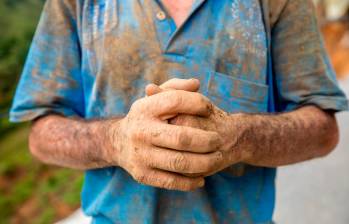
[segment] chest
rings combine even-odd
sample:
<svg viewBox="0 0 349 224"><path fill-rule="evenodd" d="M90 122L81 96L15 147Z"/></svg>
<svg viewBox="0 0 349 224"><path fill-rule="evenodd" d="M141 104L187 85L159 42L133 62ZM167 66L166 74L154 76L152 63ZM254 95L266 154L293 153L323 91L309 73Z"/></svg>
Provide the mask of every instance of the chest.
<svg viewBox="0 0 349 224"><path fill-rule="evenodd" d="M266 38L260 5L258 0L197 0L187 4L180 5L168 0L163 0L162 4L153 0L127 1L87 0L91 4L86 6L81 31L82 35L82 68L85 73L87 89L93 90L90 97L106 105L109 114L118 110L127 111L133 101L144 96L144 88L147 83L151 82L159 84L171 78L198 78L201 82L201 91L219 106L227 111L264 111L267 91L266 82ZM177 26L174 20L179 15L185 17L181 26ZM92 103L91 108L96 108Z"/></svg>

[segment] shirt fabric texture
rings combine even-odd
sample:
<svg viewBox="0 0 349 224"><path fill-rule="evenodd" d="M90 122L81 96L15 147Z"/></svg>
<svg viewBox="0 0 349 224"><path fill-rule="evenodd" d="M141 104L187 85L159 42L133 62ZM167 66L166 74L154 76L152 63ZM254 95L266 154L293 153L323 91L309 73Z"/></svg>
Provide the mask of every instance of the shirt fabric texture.
<svg viewBox="0 0 349 224"><path fill-rule="evenodd" d="M71 117L81 117L86 119L116 117L126 115L134 101L144 96L144 87L151 82L160 84L171 78L198 78L201 82L201 93L226 112L263 113L271 112L268 103L272 97L277 112L291 111L305 105L315 105L323 109L338 111L347 109L347 100L339 87L325 51L317 25L311 0L289 0L279 7L277 18L271 16L273 23L272 29L267 32L263 16L263 7L260 0L196 0L189 16L183 26L177 27L170 17L160 13L165 11L160 2L153 0L126 1L110 0L47 0L18 87L10 114L11 121L15 122L32 120L45 114L56 113ZM82 206L85 213L93 218L93 223L271 223L274 206L276 169L236 164L206 179L206 187L190 192L169 191L139 184L126 172L120 168L114 167L86 171L82 197ZM272 67L268 69L268 57L272 62ZM273 75L268 82L268 73Z"/></svg>

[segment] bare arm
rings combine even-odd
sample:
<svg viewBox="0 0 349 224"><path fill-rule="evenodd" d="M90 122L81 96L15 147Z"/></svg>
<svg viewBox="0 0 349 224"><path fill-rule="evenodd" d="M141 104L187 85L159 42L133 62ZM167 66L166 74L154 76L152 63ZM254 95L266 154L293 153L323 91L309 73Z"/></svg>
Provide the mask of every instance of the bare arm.
<svg viewBox="0 0 349 224"><path fill-rule="evenodd" d="M276 115L232 115L234 120L239 119L242 130L240 133L240 142L235 147L238 149L244 147L247 155L245 161L253 165L271 167L286 165L295 163L326 155L334 149L338 142L339 137L339 133L336 120L334 114L330 112L326 112L314 106L306 106L292 112Z"/></svg>
<svg viewBox="0 0 349 224"><path fill-rule="evenodd" d="M87 121L80 119L73 119L55 115L47 115L47 116L40 118L33 123L29 138L29 144L32 154L44 162L51 164L78 169L89 169L100 168L114 165L108 158L108 153L112 148L106 134L112 122L117 125L119 118L113 120Z"/></svg>
<svg viewBox="0 0 349 224"><path fill-rule="evenodd" d="M75 119L54 115L48 115L39 119L33 124L29 139L31 153L44 162L66 167L82 169L90 169L117 166L123 168L138 182L156 187L188 191L203 186L204 182L203 177L191 177L180 175L184 173L205 173L222 163L223 159L218 151L222 143L218 133L199 129L168 124L167 119L183 113L194 116L207 117L213 112L209 100L198 93L180 90L157 94L153 96L140 99L134 103L126 117L113 119L94 121L88 121L80 119Z"/></svg>
<svg viewBox="0 0 349 224"><path fill-rule="evenodd" d="M171 121L174 124L195 127L218 132L221 136L224 143L221 149L225 161L219 169L222 169L238 162L242 162L257 166L274 167L291 164L326 155L334 149L338 142L339 134L336 120L334 114L330 112L326 112L314 106L306 106L292 112L274 115L252 114L228 114L215 107L213 114L208 119L204 119L185 115L181 115Z"/></svg>
<svg viewBox="0 0 349 224"><path fill-rule="evenodd" d="M221 148L222 155L224 162L206 175L214 173L235 163L242 162L257 166L274 167L291 164L326 155L334 149L338 142L339 134L336 119L333 112L327 112L322 110L315 106L305 106L294 111L280 114L229 114L212 105L213 111L208 118L204 118L185 115L180 115L170 120L172 124L194 127L212 131L219 133L223 140L223 144ZM146 91L149 96L166 90L175 89L181 89L185 80L172 79L159 87L155 85L149 85Z"/></svg>
<svg viewBox="0 0 349 224"><path fill-rule="evenodd" d="M153 86L147 89L148 96L150 92L156 95L141 99L134 103L129 113L125 118L94 121L77 120L54 115L49 115L40 119L34 123L30 136L30 147L33 154L44 162L73 168L90 169L111 166L120 166L130 173L135 179L141 183L168 189L187 190L194 189L203 185L203 176L210 175L238 162L243 162L259 166L272 167L294 163L325 155L333 149L338 141L338 129L334 115L312 106L307 106L292 112L274 115L229 114L216 107L200 94L175 90L162 93L162 89L157 89ZM170 87L175 84L175 88L193 91L199 88L187 87L187 82L167 82Z"/></svg>

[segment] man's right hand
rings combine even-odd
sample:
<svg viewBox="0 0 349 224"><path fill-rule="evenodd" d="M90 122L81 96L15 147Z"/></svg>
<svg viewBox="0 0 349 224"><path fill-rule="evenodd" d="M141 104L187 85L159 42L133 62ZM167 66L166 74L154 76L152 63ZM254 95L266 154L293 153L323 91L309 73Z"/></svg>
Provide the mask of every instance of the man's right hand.
<svg viewBox="0 0 349 224"><path fill-rule="evenodd" d="M187 191L195 189L204 186L204 181L203 177L189 177L180 174L203 173L219 165L223 160L221 152L217 151L220 147L222 143L218 133L189 127L172 125L168 123L167 119L171 118L183 113L197 116L208 117L212 111L212 106L209 100L200 94L195 92L189 92L181 90L173 90L140 99L133 104L127 116L123 119L112 124L110 130L110 134L112 146L109 154L112 161L130 173L136 181L144 184L167 189Z"/></svg>

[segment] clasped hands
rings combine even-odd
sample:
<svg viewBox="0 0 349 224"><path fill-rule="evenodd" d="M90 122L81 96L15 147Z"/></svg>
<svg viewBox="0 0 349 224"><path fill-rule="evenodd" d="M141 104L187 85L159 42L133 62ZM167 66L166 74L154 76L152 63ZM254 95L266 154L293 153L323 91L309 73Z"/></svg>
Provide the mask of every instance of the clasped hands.
<svg viewBox="0 0 349 224"><path fill-rule="evenodd" d="M200 87L199 81L195 79L172 79L159 86L151 84L146 87L147 97L137 100L132 106L126 117L113 123L109 129L109 135L112 147L108 154L114 165L124 168L137 182L151 186L173 190L189 191L204 186L204 177L211 175L233 164L243 161L250 155L239 144L244 132L243 122L239 114L228 114L214 105L208 98L197 92Z"/></svg>

